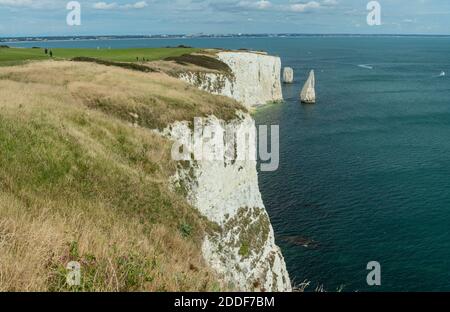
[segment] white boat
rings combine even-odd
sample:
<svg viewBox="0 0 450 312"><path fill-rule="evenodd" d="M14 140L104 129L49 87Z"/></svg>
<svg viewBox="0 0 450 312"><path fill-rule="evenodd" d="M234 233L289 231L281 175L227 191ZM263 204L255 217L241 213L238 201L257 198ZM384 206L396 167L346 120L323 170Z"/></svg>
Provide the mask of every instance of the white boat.
<svg viewBox="0 0 450 312"><path fill-rule="evenodd" d="M316 100L315 87L315 77L314 70L311 70L308 78L305 84L302 89L300 96L301 101L302 103L311 104L315 104Z"/></svg>

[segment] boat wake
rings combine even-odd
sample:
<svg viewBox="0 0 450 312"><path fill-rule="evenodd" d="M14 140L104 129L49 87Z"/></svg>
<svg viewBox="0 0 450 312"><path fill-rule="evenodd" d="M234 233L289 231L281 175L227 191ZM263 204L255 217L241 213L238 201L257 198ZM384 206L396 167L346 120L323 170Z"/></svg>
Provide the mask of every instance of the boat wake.
<svg viewBox="0 0 450 312"><path fill-rule="evenodd" d="M440 71L442 72L438 75L433 76L433 78L441 78L446 76L446 72L442 71Z"/></svg>
<svg viewBox="0 0 450 312"><path fill-rule="evenodd" d="M359 64L361 65L356 65L361 68L368 69L372 70L373 68L373 66L368 64Z"/></svg>

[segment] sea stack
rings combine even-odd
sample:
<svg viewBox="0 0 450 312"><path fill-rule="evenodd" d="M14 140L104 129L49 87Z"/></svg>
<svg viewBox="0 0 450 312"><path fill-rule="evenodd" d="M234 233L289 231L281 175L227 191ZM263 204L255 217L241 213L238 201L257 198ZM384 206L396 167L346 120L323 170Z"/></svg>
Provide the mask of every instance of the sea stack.
<svg viewBox="0 0 450 312"><path fill-rule="evenodd" d="M316 100L315 87L315 79L314 70L311 70L308 78L306 82L301 91L300 98L302 103L309 104L315 104Z"/></svg>
<svg viewBox="0 0 450 312"><path fill-rule="evenodd" d="M283 71L283 82L287 84L292 84L294 80L294 72L292 68L290 67L285 67Z"/></svg>

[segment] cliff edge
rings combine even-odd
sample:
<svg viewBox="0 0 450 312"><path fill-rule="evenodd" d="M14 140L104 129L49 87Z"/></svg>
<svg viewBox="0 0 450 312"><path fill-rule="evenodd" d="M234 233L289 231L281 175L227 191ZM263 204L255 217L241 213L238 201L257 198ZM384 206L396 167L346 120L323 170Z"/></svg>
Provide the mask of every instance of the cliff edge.
<svg viewBox="0 0 450 312"><path fill-rule="evenodd" d="M279 57L268 55L262 52L240 51L222 51L215 54L216 58L227 65L231 71L231 75L228 73L209 73L192 71L179 74L179 78L203 90L214 94L226 96L234 99L241 103L248 108L272 102L280 101L283 99L281 85L281 61Z"/></svg>
<svg viewBox="0 0 450 312"><path fill-rule="evenodd" d="M188 148L185 166L179 169L174 179L178 187L184 188L189 202L211 221L218 225L218 230L212 233L208 233L202 247L204 258L216 272L220 273L228 284L233 288L249 291L291 291L291 285L284 259L279 248L275 245L274 232L260 194L256 161L246 156L256 154L256 147L253 143L246 146L238 146L235 140L227 141L227 138L235 138L242 134L250 136L249 142L255 142L256 136L255 122L249 114L240 111L234 120L226 122L210 115L198 128L192 129L188 123L176 123L165 129L165 135ZM215 57L228 66L229 71L210 73L191 71L179 74L179 78L205 91L235 99L246 107L251 107L282 99L281 84L281 58L257 52L218 52ZM202 138L205 133L213 133L212 137L207 138L207 147L202 147L210 152L208 159L199 161L191 158L196 148L192 138ZM222 142L227 142L223 149Z"/></svg>

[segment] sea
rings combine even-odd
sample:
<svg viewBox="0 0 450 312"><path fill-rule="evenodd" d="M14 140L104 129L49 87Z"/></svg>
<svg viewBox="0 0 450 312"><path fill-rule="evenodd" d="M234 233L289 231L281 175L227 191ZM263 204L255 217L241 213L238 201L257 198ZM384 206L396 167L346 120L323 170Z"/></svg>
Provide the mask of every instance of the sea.
<svg viewBox="0 0 450 312"><path fill-rule="evenodd" d="M283 86L284 102L260 107L253 115L259 125L280 125L280 166L275 172L259 172L260 189L274 228L277 243L281 248L293 283L298 286L308 284L307 291L450 291L450 79L446 73L450 74L450 37L334 36L300 36L293 38L217 38L60 41L16 43L9 45L28 47L34 46L70 48L119 48L176 46L181 44L196 47L263 50L281 57L283 66L293 67L295 74L295 83ZM317 101L316 105L302 105L299 100L299 92L311 69L315 69ZM380 267L380 285L368 285L367 276L373 272L367 269L368 262L376 261Z"/></svg>

